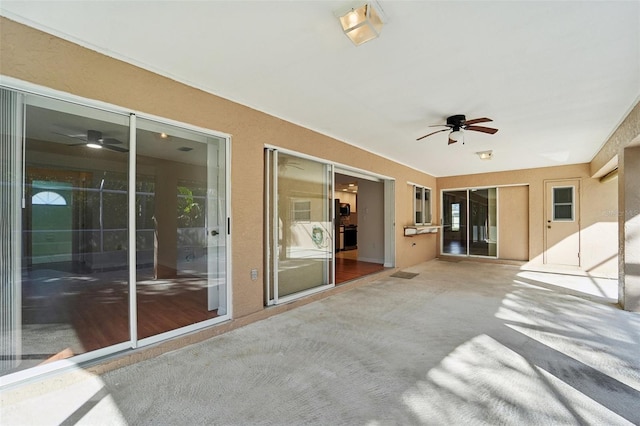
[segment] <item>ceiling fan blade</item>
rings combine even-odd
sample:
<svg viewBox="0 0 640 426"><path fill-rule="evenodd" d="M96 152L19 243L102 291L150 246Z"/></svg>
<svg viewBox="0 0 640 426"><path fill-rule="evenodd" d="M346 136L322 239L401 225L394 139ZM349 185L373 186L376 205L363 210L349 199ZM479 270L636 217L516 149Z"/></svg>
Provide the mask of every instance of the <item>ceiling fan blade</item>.
<svg viewBox="0 0 640 426"><path fill-rule="evenodd" d="M116 144L121 144L123 143L119 140L112 138L103 138L103 144L113 145Z"/></svg>
<svg viewBox="0 0 640 426"><path fill-rule="evenodd" d="M481 132L491 134L495 134L498 130L498 129L481 126L475 126L471 125L473 126L467 126L466 125L465 130L469 130Z"/></svg>
<svg viewBox="0 0 640 426"><path fill-rule="evenodd" d="M452 139L449 137L448 141L448 145L450 145L457 142L457 140Z"/></svg>
<svg viewBox="0 0 640 426"><path fill-rule="evenodd" d="M68 134L56 132L53 132L51 133L71 138L86 141L87 139L85 134Z"/></svg>
<svg viewBox="0 0 640 426"><path fill-rule="evenodd" d="M129 152L129 150L128 149L117 146L107 145L109 144L104 144L103 147L110 150L120 152Z"/></svg>
<svg viewBox="0 0 640 426"><path fill-rule="evenodd" d="M452 125L446 124L440 124L436 125L430 125L427 127L452 127Z"/></svg>
<svg viewBox="0 0 640 426"><path fill-rule="evenodd" d="M492 122L493 120L489 118L483 117L484 118L479 118L468 120L465 121L465 125L471 125L479 123Z"/></svg>
<svg viewBox="0 0 640 426"><path fill-rule="evenodd" d="M447 129L437 130L439 131L432 132L421 137L415 140L417 140L418 141L434 134L439 133L445 131L450 131L450 129L448 127Z"/></svg>

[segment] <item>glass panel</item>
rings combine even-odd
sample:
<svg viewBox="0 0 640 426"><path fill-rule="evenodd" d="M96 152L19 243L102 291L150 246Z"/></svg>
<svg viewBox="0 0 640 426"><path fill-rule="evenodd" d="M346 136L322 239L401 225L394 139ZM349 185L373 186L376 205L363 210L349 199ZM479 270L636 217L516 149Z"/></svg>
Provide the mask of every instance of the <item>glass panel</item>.
<svg viewBox="0 0 640 426"><path fill-rule="evenodd" d="M450 254L467 255L467 220L466 216L467 212L467 191L445 191L443 195L443 253Z"/></svg>
<svg viewBox="0 0 640 426"><path fill-rule="evenodd" d="M470 239L469 250L471 255L492 256L496 256L497 250L497 233L496 218L497 214L496 203L496 188L491 189L471 190L469 194L470 226Z"/></svg>
<svg viewBox="0 0 640 426"><path fill-rule="evenodd" d="M573 193L573 187L563 187L561 188L554 188L554 203L572 203Z"/></svg>
<svg viewBox="0 0 640 426"><path fill-rule="evenodd" d="M284 154L278 153L277 175L278 179L277 185L278 237L277 247L278 265L278 296L281 297L331 283L330 270L333 253L333 228L331 214L331 202L333 190L331 184L330 166L325 164ZM292 204L308 207L303 220L292 215Z"/></svg>
<svg viewBox="0 0 640 426"><path fill-rule="evenodd" d="M138 338L145 338L226 314L226 254L225 140L220 138L138 118L136 135L137 143L136 212L137 234L137 280Z"/></svg>
<svg viewBox="0 0 640 426"><path fill-rule="evenodd" d="M427 188L424 188L424 214L423 212L424 219L423 223L426 224L430 224L432 219L431 216L431 204L430 200L431 196L431 190Z"/></svg>
<svg viewBox="0 0 640 426"><path fill-rule="evenodd" d="M553 187L553 220L573 220L573 187Z"/></svg>
<svg viewBox="0 0 640 426"><path fill-rule="evenodd" d="M25 98L25 203L21 213L21 257L22 273L18 287L21 296L13 299L10 305L1 307L4 311L17 313L21 330L13 335L13 364L10 369L3 368L2 375L33 366L48 360L61 359L129 341L128 310L128 287L127 188L129 117L31 95ZM22 176L14 175L13 185L20 188ZM11 203L16 212L20 212L20 204Z"/></svg>
<svg viewBox="0 0 640 426"><path fill-rule="evenodd" d="M573 209L572 205L560 205L556 204L554 207L554 220L573 220Z"/></svg>
<svg viewBox="0 0 640 426"><path fill-rule="evenodd" d="M423 194L424 190L422 187L414 186L415 194L414 201L415 221L415 225L424 224L423 213L423 208L424 204L423 199Z"/></svg>

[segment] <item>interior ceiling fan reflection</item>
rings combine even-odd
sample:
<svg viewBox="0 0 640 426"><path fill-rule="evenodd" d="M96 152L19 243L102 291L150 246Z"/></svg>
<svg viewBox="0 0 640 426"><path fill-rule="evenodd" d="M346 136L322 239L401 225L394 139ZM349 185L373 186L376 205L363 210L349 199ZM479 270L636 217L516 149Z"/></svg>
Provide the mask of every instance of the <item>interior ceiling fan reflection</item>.
<svg viewBox="0 0 640 426"><path fill-rule="evenodd" d="M84 142L68 145L69 146L87 146L93 148L105 148L113 151L122 152L126 152L130 151L126 148L118 146L124 144L119 139L104 137L101 131L95 130L87 130L87 132L83 134L77 134L55 133L71 138L81 140Z"/></svg>
<svg viewBox="0 0 640 426"><path fill-rule="evenodd" d="M477 126L478 123L492 122L493 120L485 117L468 120L467 121L465 115L459 115L455 115L448 117L445 124L428 126L431 127L446 127L448 128L435 131L420 137L417 139L418 141L427 137L438 133L448 131L449 133L448 145L458 142L461 138L464 145L463 130L475 131L490 134L494 134L499 130L497 129L483 126Z"/></svg>

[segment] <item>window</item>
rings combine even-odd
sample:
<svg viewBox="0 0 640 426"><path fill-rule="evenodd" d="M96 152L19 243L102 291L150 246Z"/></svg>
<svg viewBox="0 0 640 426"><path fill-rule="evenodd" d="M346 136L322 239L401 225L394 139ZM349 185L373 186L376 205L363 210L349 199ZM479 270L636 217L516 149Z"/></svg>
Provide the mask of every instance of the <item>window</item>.
<svg viewBox="0 0 640 426"><path fill-rule="evenodd" d="M44 191L36 194L32 196L32 205L53 205L66 206L67 204L66 200L59 194L55 192L51 191Z"/></svg>
<svg viewBox="0 0 640 426"><path fill-rule="evenodd" d="M574 198L574 187L553 187L553 221L574 221L574 206L573 202Z"/></svg>
<svg viewBox="0 0 640 426"><path fill-rule="evenodd" d="M414 185L414 211L415 225L430 225L432 220L431 215L431 189L422 186Z"/></svg>
<svg viewBox="0 0 640 426"><path fill-rule="evenodd" d="M452 231L459 231L460 229L460 203L455 203L451 205L452 225L452 227L451 225Z"/></svg>
<svg viewBox="0 0 640 426"><path fill-rule="evenodd" d="M311 201L293 201L292 215L293 221L298 221L296 222L304 221L308 222L311 221Z"/></svg>

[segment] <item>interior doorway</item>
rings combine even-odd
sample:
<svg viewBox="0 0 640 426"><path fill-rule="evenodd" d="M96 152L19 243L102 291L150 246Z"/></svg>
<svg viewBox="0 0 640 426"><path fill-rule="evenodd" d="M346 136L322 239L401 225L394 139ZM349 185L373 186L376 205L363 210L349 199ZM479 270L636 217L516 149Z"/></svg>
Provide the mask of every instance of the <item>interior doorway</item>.
<svg viewBox="0 0 640 426"><path fill-rule="evenodd" d="M384 270L385 255L385 186L382 180L365 177L341 170L334 175L335 186L334 197L336 215L335 226L335 252L336 266L335 270L336 284L340 284L357 278Z"/></svg>

